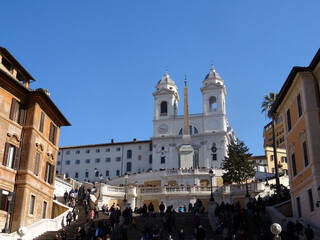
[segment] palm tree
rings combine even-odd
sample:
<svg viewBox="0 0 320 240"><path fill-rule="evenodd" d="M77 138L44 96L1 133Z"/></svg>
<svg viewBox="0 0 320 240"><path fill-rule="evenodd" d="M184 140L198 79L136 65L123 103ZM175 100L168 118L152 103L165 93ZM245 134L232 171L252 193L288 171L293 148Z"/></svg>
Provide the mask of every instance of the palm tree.
<svg viewBox="0 0 320 240"><path fill-rule="evenodd" d="M272 119L272 123L273 141L274 161L275 168L276 182L276 191L279 196L280 194L280 190L281 190L280 186L279 175L278 163L277 158L277 144L275 138L275 123L276 117L275 115L270 113L270 109L271 109L278 95L272 92L270 92L269 95L265 95L261 107L262 108L261 113L267 113L268 117Z"/></svg>

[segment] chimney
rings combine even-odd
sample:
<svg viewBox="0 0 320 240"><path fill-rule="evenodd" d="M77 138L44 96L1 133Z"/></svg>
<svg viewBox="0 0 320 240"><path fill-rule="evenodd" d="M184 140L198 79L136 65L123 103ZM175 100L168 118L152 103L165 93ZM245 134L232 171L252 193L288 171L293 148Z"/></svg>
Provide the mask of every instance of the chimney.
<svg viewBox="0 0 320 240"><path fill-rule="evenodd" d="M133 138L133 141L136 142L137 140L137 138Z"/></svg>
<svg viewBox="0 0 320 240"><path fill-rule="evenodd" d="M111 139L111 143L114 143L114 139Z"/></svg>

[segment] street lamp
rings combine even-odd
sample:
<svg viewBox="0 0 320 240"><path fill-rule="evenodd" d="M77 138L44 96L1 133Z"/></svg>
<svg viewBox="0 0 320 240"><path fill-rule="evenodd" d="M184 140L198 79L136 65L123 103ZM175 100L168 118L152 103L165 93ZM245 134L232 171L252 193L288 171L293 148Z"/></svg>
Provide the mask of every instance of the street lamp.
<svg viewBox="0 0 320 240"><path fill-rule="evenodd" d="M3 231L2 229L2 233L10 233L10 229L8 228L8 224L9 210L10 202L11 202L13 198L12 194L11 194L7 191L3 190L2 193L2 194L7 196L8 203L7 204L7 213L5 225Z"/></svg>
<svg viewBox="0 0 320 240"><path fill-rule="evenodd" d="M127 186L128 174L125 174L124 178L125 176L125 191L124 200L126 203L127 199Z"/></svg>
<svg viewBox="0 0 320 240"><path fill-rule="evenodd" d="M211 181L211 190L210 201L213 202L214 202L215 198L214 200L213 194L212 187L213 182L213 178L214 174L212 169L209 170L209 174Z"/></svg>
<svg viewBox="0 0 320 240"><path fill-rule="evenodd" d="M247 178L247 176L248 178L247 173L245 173L246 185L246 193L245 197L247 198L251 198L250 197L248 189Z"/></svg>
<svg viewBox="0 0 320 240"><path fill-rule="evenodd" d="M267 172L268 174L267 167L267 163L265 163L265 167L266 179L266 185L269 186Z"/></svg>
<svg viewBox="0 0 320 240"><path fill-rule="evenodd" d="M97 168L94 168L95 175L94 176L94 188L96 188L96 184L95 186L96 182L96 176L98 171Z"/></svg>
<svg viewBox="0 0 320 240"><path fill-rule="evenodd" d="M99 195L98 199L101 200L101 187L103 176L104 175L100 174L100 182Z"/></svg>

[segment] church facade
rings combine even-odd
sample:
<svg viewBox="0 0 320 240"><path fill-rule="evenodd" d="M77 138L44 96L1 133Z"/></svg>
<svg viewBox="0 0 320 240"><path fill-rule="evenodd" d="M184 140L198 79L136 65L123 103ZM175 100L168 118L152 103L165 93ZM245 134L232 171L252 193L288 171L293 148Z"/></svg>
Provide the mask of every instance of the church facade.
<svg viewBox="0 0 320 240"><path fill-rule="evenodd" d="M177 87L175 83L170 77L168 73L163 76L157 84L153 93L154 101L153 134L151 140L126 142L117 143L112 140L111 143L89 145L81 146L61 147L59 152L57 169L58 173L65 174L80 181L87 180L93 181L99 178L105 179L118 177L126 173L132 174L154 170L174 169L185 168L220 168L222 161L227 153L227 146L231 141L235 140L235 135L232 128L228 124L225 101L226 95L226 88L223 80L212 66L202 83L201 89L203 100L203 112L189 115L188 110L188 94L187 81L185 81L184 98L184 115L178 115L178 104L180 99Z"/></svg>

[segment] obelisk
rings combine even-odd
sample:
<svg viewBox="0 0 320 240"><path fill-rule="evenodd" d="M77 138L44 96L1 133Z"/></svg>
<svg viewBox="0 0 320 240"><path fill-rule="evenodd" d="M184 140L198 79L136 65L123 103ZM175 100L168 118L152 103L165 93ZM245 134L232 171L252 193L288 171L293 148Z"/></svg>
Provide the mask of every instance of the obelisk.
<svg viewBox="0 0 320 240"><path fill-rule="evenodd" d="M180 168L190 168L194 166L193 162L194 154L194 150L192 146L191 145L191 139L189 125L189 114L188 99L188 95L187 78L185 77L184 98L184 122L183 129L182 144L179 150L180 154Z"/></svg>

